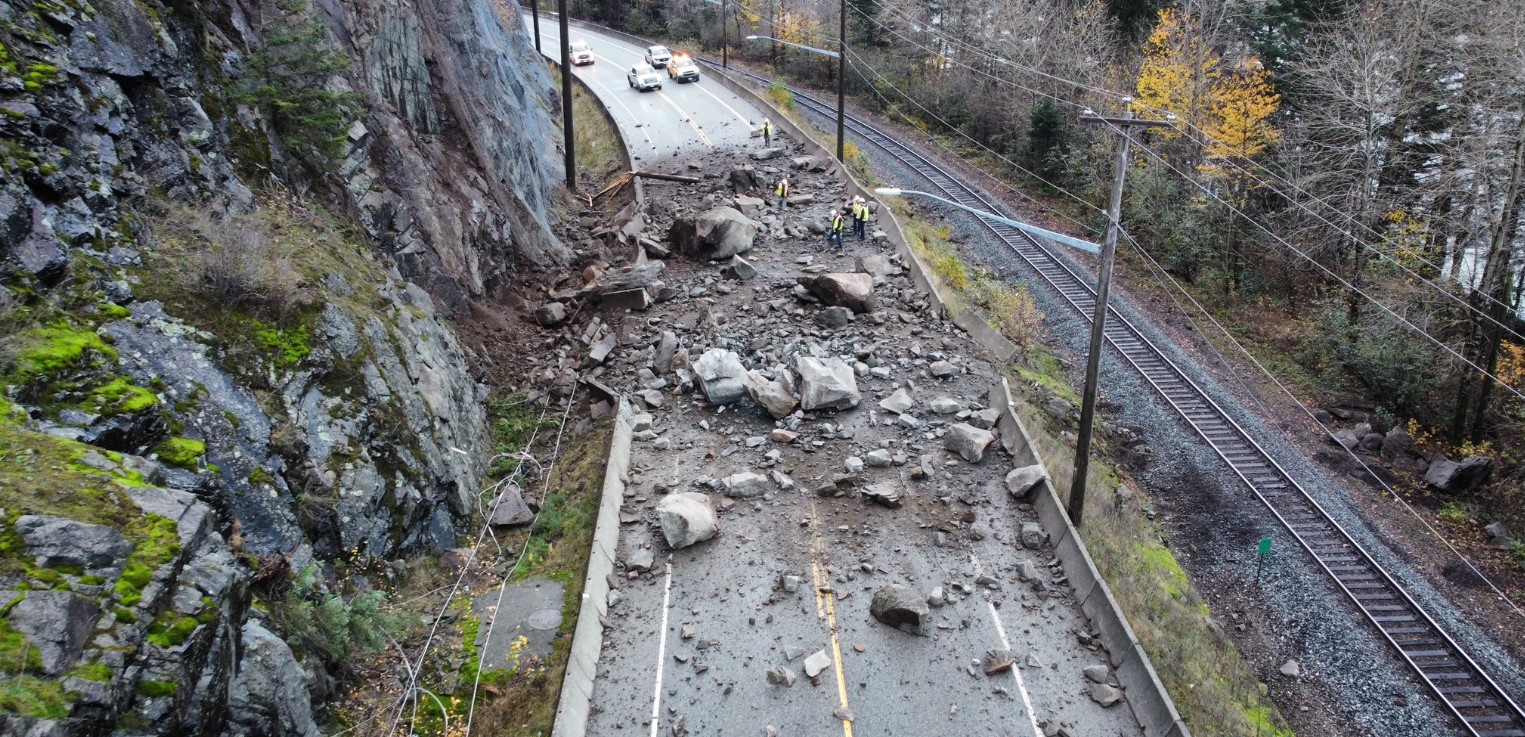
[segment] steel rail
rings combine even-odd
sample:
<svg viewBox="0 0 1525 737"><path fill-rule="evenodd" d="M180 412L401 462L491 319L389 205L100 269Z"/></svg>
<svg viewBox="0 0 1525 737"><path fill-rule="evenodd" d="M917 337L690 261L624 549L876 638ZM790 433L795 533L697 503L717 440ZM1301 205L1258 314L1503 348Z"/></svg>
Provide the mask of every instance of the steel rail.
<svg viewBox="0 0 1525 737"><path fill-rule="evenodd" d="M1525 712L1403 588L1256 440L1125 317L1111 308L1105 334L1108 342L1228 465L1281 523L1458 720L1471 737L1525 737ZM981 223L1015 252L1088 323L1094 313L1094 292L1091 283L1033 238L1012 227L981 218ZM935 162L855 116L846 115L849 129L928 181L950 199L967 206L999 213L1000 205ZM836 108L792 88L793 100L817 115L834 116ZM732 67L727 72L767 85L770 79Z"/></svg>

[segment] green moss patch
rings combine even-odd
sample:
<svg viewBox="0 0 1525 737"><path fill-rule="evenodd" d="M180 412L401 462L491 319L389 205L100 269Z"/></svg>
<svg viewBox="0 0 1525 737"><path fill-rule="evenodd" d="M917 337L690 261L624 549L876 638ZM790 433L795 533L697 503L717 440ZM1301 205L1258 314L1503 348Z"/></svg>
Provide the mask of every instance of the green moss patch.
<svg viewBox="0 0 1525 737"><path fill-rule="evenodd" d="M198 460L205 455L206 447L204 441L177 436L168 439L160 443L153 448L153 452L157 455L160 461L176 467L188 470L198 470Z"/></svg>
<svg viewBox="0 0 1525 737"><path fill-rule="evenodd" d="M124 377L119 377L91 391L89 402L91 409L102 414L110 415L135 413L151 409L159 404L158 397L148 389L137 386Z"/></svg>
<svg viewBox="0 0 1525 737"><path fill-rule="evenodd" d="M147 641L162 648L169 648L178 646L184 643L202 624L196 617L179 615L172 612L168 612L151 623Z"/></svg>
<svg viewBox="0 0 1525 737"><path fill-rule="evenodd" d="M57 681L47 680L28 675L0 678L0 714L9 714L42 719L60 719L66 717L76 696L67 690Z"/></svg>
<svg viewBox="0 0 1525 737"><path fill-rule="evenodd" d="M91 663L78 665L70 671L70 675L85 680L104 683L109 683L113 680L114 672L109 666L103 663Z"/></svg>
<svg viewBox="0 0 1525 737"><path fill-rule="evenodd" d="M139 683L137 689L140 694L150 697L166 697L173 696L178 689L178 684L173 682L163 681L146 680Z"/></svg>
<svg viewBox="0 0 1525 737"><path fill-rule="evenodd" d="M18 335L14 370L8 379L11 383L26 384L56 376L68 370L98 366L105 361L115 362L117 354L94 330L77 328L63 322L33 328Z"/></svg>

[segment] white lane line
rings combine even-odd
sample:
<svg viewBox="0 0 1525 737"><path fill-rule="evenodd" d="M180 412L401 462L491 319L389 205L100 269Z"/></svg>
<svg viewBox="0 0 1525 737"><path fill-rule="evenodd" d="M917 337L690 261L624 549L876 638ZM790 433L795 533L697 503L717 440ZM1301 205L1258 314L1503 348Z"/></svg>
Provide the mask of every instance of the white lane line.
<svg viewBox="0 0 1525 737"><path fill-rule="evenodd" d="M734 115L751 131L754 125L744 116L729 105L718 96L701 86L696 82L694 86L698 87L702 91L714 99Z"/></svg>
<svg viewBox="0 0 1525 737"><path fill-rule="evenodd" d="M592 74L584 75L580 69L573 69L576 76L585 82L595 84L608 93L609 97L629 114L632 124L648 142L654 146L655 142L641 123L641 119L620 97L616 91ZM614 63L609 58L594 54L607 62ZM546 38L547 34L543 29L541 36ZM552 58L547 55L547 59Z"/></svg>
<svg viewBox="0 0 1525 737"><path fill-rule="evenodd" d="M1034 737L1042 737L1042 733L1036 721L1035 711L1028 691L1021 673L1021 663L1015 663L1010 670L1014 677L1023 701ZM985 602L997 632L1002 648L1015 655L997 610L992 601L986 597ZM970 557L977 577L984 574L978 558L971 552Z"/></svg>
<svg viewBox="0 0 1525 737"><path fill-rule="evenodd" d="M672 563L669 555L666 567L657 667L654 690L652 715L651 720L651 737L656 737L659 728L661 700L665 662L665 649L668 633L669 614L672 577Z"/></svg>

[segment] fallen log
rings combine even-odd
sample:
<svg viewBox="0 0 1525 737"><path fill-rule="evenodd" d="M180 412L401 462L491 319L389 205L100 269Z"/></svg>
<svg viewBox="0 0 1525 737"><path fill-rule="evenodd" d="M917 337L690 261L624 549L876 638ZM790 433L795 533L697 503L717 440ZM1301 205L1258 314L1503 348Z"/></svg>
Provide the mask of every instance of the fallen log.
<svg viewBox="0 0 1525 737"><path fill-rule="evenodd" d="M655 173L654 172L632 171L631 175L639 177L669 181L684 183L699 183L702 179L695 177Z"/></svg>

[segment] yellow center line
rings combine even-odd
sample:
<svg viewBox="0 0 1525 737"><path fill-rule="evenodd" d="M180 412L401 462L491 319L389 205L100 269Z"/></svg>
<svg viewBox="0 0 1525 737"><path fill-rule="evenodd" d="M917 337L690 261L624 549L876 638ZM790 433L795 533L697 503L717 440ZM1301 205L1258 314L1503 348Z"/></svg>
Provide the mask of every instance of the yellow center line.
<svg viewBox="0 0 1525 737"><path fill-rule="evenodd" d="M713 149L714 145L699 126L694 122L690 114L686 112L679 106L661 90L657 90L656 94L677 112L682 118L696 133L704 144L708 147Z"/></svg>
<svg viewBox="0 0 1525 737"><path fill-rule="evenodd" d="M829 627L840 707L850 712L850 707L842 658L838 623L836 617L834 599L834 591L831 586L829 567L825 561L826 542L822 533L822 522L816 505L812 502L811 509L815 531L813 543L811 547L813 573L819 582L816 587L818 602L824 597L826 619ZM852 722L843 718L842 723L845 737L853 737Z"/></svg>

